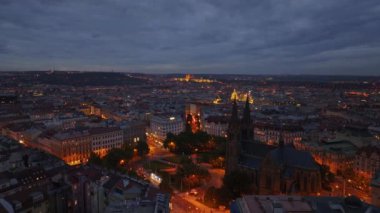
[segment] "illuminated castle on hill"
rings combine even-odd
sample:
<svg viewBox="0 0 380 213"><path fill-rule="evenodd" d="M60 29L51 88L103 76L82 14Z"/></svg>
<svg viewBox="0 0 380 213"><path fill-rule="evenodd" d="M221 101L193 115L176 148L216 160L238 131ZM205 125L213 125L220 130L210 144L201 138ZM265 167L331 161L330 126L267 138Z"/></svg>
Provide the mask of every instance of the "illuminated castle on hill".
<svg viewBox="0 0 380 213"><path fill-rule="evenodd" d="M195 77L189 74L186 74L185 77L181 78L174 78L175 81L188 82L205 83L212 83L216 82L215 80L200 78L193 78Z"/></svg>

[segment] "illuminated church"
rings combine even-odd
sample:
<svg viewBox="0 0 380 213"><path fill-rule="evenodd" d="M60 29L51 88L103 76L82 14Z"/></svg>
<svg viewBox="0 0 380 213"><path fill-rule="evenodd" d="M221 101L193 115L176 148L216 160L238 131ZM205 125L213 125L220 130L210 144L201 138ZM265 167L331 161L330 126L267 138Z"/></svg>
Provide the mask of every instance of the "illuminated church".
<svg viewBox="0 0 380 213"><path fill-rule="evenodd" d="M251 92L245 93L238 93L235 88L231 94L230 100L232 101L237 100L235 101L243 102L247 100L248 97L248 99L250 104L253 104L254 102L254 100L252 96Z"/></svg>
<svg viewBox="0 0 380 213"><path fill-rule="evenodd" d="M254 187L254 193L261 194L292 194L309 195L318 193L321 188L321 177L319 165L314 160L311 154L308 152L296 150L293 145L285 145L281 135L279 146L274 146L254 141L253 121L251 117L249 96L247 96L241 120L239 117L236 98L233 100L232 113L229 124L228 131L228 138L226 158L226 176L237 170L244 171L248 173L252 179Z"/></svg>

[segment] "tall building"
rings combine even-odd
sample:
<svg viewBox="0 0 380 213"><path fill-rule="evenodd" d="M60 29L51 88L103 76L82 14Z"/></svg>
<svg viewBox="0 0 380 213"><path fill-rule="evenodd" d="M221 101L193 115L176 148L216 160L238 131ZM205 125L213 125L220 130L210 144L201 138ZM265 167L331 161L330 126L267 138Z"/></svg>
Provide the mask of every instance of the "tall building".
<svg viewBox="0 0 380 213"><path fill-rule="evenodd" d="M228 129L228 137L226 157L226 176L235 171L243 171L249 174L252 179L253 186L255 193L262 194L311 194L319 192L321 185L321 180L320 169L309 152L296 150L292 144L285 144L281 133L278 147L255 141L253 124L250 113L249 98L247 97L241 121L238 116L238 112L236 100L233 101L232 113Z"/></svg>
<svg viewBox="0 0 380 213"><path fill-rule="evenodd" d="M189 125L194 133L199 130L200 130L201 126L201 109L199 105L193 104L187 104L185 110L185 114L187 125Z"/></svg>

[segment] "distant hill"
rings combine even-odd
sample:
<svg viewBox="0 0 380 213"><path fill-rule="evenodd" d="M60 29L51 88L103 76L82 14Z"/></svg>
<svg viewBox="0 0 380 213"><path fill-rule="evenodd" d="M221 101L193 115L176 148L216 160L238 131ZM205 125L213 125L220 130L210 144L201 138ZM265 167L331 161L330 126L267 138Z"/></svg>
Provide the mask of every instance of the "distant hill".
<svg viewBox="0 0 380 213"><path fill-rule="evenodd" d="M129 75L124 73L102 72L79 72L59 71L51 72L32 71L28 72L24 72L12 73L14 75L8 76L3 76L3 78L9 78L12 82L36 84L64 85L71 86L108 86L137 85L147 83L147 80ZM8 79L2 79L6 81Z"/></svg>

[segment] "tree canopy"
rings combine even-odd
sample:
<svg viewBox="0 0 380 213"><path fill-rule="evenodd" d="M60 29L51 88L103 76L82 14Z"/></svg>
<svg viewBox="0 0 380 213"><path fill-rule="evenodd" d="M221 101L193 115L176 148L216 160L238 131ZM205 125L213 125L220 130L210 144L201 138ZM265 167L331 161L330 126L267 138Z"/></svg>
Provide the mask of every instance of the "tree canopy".
<svg viewBox="0 0 380 213"><path fill-rule="evenodd" d="M146 141L139 141L136 146L137 151L139 156L141 157L149 153L150 150L148 144L147 145Z"/></svg>
<svg viewBox="0 0 380 213"><path fill-rule="evenodd" d="M211 136L207 134L208 133L202 131L198 131L194 133L190 131L184 131L177 135L170 133L167 134L167 138L164 140L163 145L165 148L169 148L170 151L179 154L187 154L185 155L191 154L196 152L207 151L208 151L209 145L211 142Z"/></svg>

